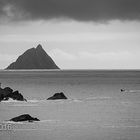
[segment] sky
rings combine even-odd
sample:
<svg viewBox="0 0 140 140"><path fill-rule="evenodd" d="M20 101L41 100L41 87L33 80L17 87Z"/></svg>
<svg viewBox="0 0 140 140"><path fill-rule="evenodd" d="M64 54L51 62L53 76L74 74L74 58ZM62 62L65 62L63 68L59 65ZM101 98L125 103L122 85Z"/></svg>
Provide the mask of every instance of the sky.
<svg viewBox="0 0 140 140"><path fill-rule="evenodd" d="M35 47L39 44L41 44L45 51L51 56L58 66L62 69L140 69L140 7L140 0L0 0L0 69L4 69L6 67L11 63L17 59L17 57L30 48Z"/></svg>

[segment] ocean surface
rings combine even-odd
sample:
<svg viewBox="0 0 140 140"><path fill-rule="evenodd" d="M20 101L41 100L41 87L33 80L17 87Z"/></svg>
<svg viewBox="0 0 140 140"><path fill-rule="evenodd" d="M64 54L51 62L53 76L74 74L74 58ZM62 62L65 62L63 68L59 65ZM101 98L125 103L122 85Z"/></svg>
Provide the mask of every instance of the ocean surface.
<svg viewBox="0 0 140 140"><path fill-rule="evenodd" d="M0 71L0 80L3 88L8 86L15 90L18 90L29 101L25 102L13 101L12 100L3 102L0 103L0 140L140 140L140 70L76 70L48 71L36 71ZM42 121L30 123L27 122L17 123L6 121L12 118L23 114L30 114L31 116L39 118ZM45 100L57 92L63 92L68 98L68 100L61 100L51 101ZM125 91L121 93L121 89L125 89ZM4 125L7 128L2 129Z"/></svg>

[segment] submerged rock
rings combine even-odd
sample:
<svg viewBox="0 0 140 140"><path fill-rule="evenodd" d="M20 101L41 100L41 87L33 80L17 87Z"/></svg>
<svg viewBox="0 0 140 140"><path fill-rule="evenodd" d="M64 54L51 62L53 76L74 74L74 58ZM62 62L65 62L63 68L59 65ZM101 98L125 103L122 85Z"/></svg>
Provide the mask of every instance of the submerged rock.
<svg viewBox="0 0 140 140"><path fill-rule="evenodd" d="M64 94L63 92L59 92L61 93L56 93L52 96L47 99L48 100L54 100L63 99L67 99L67 98Z"/></svg>
<svg viewBox="0 0 140 140"><path fill-rule="evenodd" d="M9 121L19 122L26 121L32 122L35 121L41 121L37 118L35 118L31 116L28 114L24 114L19 116L18 116L11 119Z"/></svg>
<svg viewBox="0 0 140 140"><path fill-rule="evenodd" d="M0 89L0 101L10 100L8 99L10 98L14 100L23 101L27 101L23 96L20 92L19 94L19 91L14 91L13 93L13 89L9 88L11 87L7 87L3 89L1 87Z"/></svg>
<svg viewBox="0 0 140 140"><path fill-rule="evenodd" d="M125 92L125 89L121 89L121 92Z"/></svg>

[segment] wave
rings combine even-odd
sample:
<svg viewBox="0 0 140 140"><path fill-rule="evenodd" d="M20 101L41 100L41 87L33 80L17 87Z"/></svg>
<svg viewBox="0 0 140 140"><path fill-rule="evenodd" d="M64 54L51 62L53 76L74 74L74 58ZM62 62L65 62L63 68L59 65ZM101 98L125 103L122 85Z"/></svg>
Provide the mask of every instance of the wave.
<svg viewBox="0 0 140 140"><path fill-rule="evenodd" d="M49 120L43 120L30 122L26 121L20 122L16 122L7 120L3 121L0 121L0 123L5 124L16 124L14 125L18 124L16 125L21 124L32 124L30 125L35 124L91 124L94 122L92 121L83 121L85 122L81 121L77 121L63 120L57 120L53 119L55 120L47 119Z"/></svg>
<svg viewBox="0 0 140 140"><path fill-rule="evenodd" d="M100 97L102 96L97 96L99 97L93 97L85 98L77 99L79 98L75 99L71 99L63 100L64 99L60 100L36 100L38 99L31 100L27 100L28 103L65 103L78 102L90 101L97 100L107 100L112 99L112 97L106 96Z"/></svg>
<svg viewBox="0 0 140 140"><path fill-rule="evenodd" d="M60 100L41 100L35 99L24 101L19 101L11 99L10 99L6 101L4 101L0 102L6 104L8 103L8 105L10 104L12 106L38 106L48 104L58 104L73 103L79 103L86 102L90 102L98 100L108 100L112 99L112 97L104 96L103 97L99 96L97 97L92 97L80 99L76 98L78 99L74 99Z"/></svg>
<svg viewBox="0 0 140 140"><path fill-rule="evenodd" d="M130 93L136 92L140 92L140 90L129 90Z"/></svg>
<svg viewBox="0 0 140 140"><path fill-rule="evenodd" d="M106 128L115 128L113 129L117 128L115 129L120 128L140 128L140 126L138 125L104 125L101 127Z"/></svg>
<svg viewBox="0 0 140 140"><path fill-rule="evenodd" d="M3 103L12 103L10 102L21 103L21 102L25 103L27 101L22 101L14 100L11 98L7 99L9 100L1 101Z"/></svg>
<svg viewBox="0 0 140 140"><path fill-rule="evenodd" d="M0 123L5 124L24 124L24 122L15 122L11 121L7 120L9 121L3 121Z"/></svg>
<svg viewBox="0 0 140 140"><path fill-rule="evenodd" d="M70 123L69 121L61 121L61 120L40 120L40 121L33 121L33 122L23 121L23 122L14 122L14 121L9 121L10 120L0 121L1 124L17 124L18 125L18 124L34 124L34 123L42 123L43 125L44 123L64 123L65 122L65 123ZM72 122L71 123L72 123Z"/></svg>
<svg viewBox="0 0 140 140"><path fill-rule="evenodd" d="M112 99L112 97L106 96L99 96L95 97L90 97L83 100L103 100Z"/></svg>
<svg viewBox="0 0 140 140"><path fill-rule="evenodd" d="M27 100L28 103L36 103L41 102L45 102L47 100L43 100L34 99L30 100Z"/></svg>
<svg viewBox="0 0 140 140"><path fill-rule="evenodd" d="M137 90L133 89L135 90L130 90L124 89L124 91L122 92L129 93L139 93L140 91L140 90Z"/></svg>

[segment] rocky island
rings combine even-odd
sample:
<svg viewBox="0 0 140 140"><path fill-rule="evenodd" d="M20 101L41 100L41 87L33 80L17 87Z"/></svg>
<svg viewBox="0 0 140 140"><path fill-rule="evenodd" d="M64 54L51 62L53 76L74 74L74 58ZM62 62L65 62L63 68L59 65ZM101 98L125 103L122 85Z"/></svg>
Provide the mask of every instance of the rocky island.
<svg viewBox="0 0 140 140"><path fill-rule="evenodd" d="M35 48L33 48L29 49L22 54L22 55L18 57L18 59L7 67L6 69L14 69L12 70L16 69L14 70L19 69L59 69L59 68L52 59L45 51L40 44Z"/></svg>
<svg viewBox="0 0 140 140"><path fill-rule="evenodd" d="M47 99L48 100L54 100L67 99L67 98L64 94L63 92L59 92L61 93L56 93L52 96Z"/></svg>

